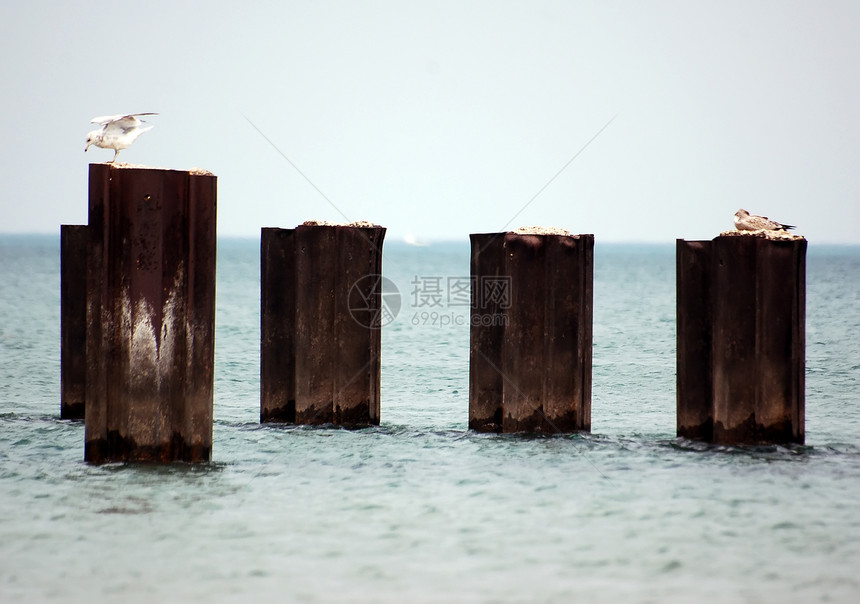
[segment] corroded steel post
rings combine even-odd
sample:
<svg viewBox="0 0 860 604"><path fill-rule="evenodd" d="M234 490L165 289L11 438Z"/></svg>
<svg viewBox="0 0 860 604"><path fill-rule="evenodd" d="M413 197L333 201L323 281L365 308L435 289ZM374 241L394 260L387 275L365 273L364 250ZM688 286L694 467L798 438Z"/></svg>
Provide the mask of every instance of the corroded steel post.
<svg viewBox="0 0 860 604"><path fill-rule="evenodd" d="M85 413L86 360L86 289L87 245L88 233L86 225L61 225L61 410L60 419L84 419Z"/></svg>
<svg viewBox="0 0 860 604"><path fill-rule="evenodd" d="M678 436L711 442L713 436L713 397L711 343L711 298L710 294L711 241L686 241L679 238L676 243L676 307L677 369L676 376L677 408L676 415Z"/></svg>
<svg viewBox="0 0 860 604"><path fill-rule="evenodd" d="M571 235L522 232L472 234L472 297L470 363L470 428L479 431L514 432L560 432L589 431L591 422L592 318L593 282L593 235Z"/></svg>
<svg viewBox="0 0 860 604"><path fill-rule="evenodd" d="M384 227L364 224L360 225L301 225L294 229L263 229L261 255L263 281L261 299L261 420L313 425L332 424L351 426L378 425L380 420L380 314L382 310L381 267Z"/></svg>
<svg viewBox="0 0 860 604"><path fill-rule="evenodd" d="M481 432L502 432L503 410L502 398L504 390L503 349L505 331L504 324L507 319L506 311L510 306L510 278L504 272L504 233L471 234L471 316L478 316L479 320L472 319L470 329L469 417L469 428Z"/></svg>
<svg viewBox="0 0 860 604"><path fill-rule="evenodd" d="M722 235L709 242L678 242L678 435L727 444L803 443L805 414L805 260L807 241L800 237L759 234ZM702 303L697 305L694 300L701 295Z"/></svg>
<svg viewBox="0 0 860 604"><path fill-rule="evenodd" d="M95 463L130 460L203 462L211 459L214 352L216 221L216 177L209 173L91 164L89 184L89 229L87 283L86 460Z"/></svg>
<svg viewBox="0 0 860 604"><path fill-rule="evenodd" d="M295 313L296 285L293 279L295 272L295 259L294 230L274 228L262 228L261 233L261 405L260 422L274 422L295 423L296 417L295 384Z"/></svg>

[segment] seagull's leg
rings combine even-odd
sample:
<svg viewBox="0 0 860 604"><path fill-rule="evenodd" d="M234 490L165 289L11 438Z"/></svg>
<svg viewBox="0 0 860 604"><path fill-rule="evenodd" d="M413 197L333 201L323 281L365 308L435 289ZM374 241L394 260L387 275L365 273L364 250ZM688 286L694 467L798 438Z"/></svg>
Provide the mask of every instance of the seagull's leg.
<svg viewBox="0 0 860 604"><path fill-rule="evenodd" d="M115 163L119 152L119 149L115 149L115 153L114 157L111 161L110 163Z"/></svg>

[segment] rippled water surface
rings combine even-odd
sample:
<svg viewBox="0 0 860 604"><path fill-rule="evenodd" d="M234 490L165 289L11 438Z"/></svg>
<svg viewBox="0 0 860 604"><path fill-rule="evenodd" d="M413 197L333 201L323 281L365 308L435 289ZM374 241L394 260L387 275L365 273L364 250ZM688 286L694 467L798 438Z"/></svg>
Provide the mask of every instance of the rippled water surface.
<svg viewBox="0 0 860 604"><path fill-rule="evenodd" d="M433 320L420 305L430 277L455 278L469 275L469 242L418 247L386 244L383 270L403 294L400 315L383 330L382 426L368 430L259 426L259 242L221 240L218 259L214 451L210 465L88 465L83 462L83 423L59 421L59 238L0 236L0 601L425 601L686 602L857 601L860 596L860 307L860 248L809 248L807 298L807 443L803 447L716 448L674 438L674 246L597 245L595 256L593 431L590 435L539 437L483 435L468 432L468 309L446 305Z"/></svg>

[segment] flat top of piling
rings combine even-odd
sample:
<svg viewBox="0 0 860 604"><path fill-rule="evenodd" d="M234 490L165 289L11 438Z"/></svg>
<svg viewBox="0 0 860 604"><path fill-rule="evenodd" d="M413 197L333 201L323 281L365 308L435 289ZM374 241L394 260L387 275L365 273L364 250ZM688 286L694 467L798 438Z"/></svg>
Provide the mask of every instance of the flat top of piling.
<svg viewBox="0 0 860 604"><path fill-rule="evenodd" d="M545 226L529 226L527 227L520 227L513 231L511 231L517 234L532 235L554 235L580 237L577 235L572 235L568 230L559 227Z"/></svg>
<svg viewBox="0 0 860 604"><path fill-rule="evenodd" d="M122 162L102 162L101 165L106 165L114 169L137 169L154 170L175 171L186 172L192 175L199 176L215 176L213 172L197 167L193 167L189 170L177 170L172 168L152 166Z"/></svg>
<svg viewBox="0 0 860 604"><path fill-rule="evenodd" d="M804 240L805 238L801 235L796 235L786 231L778 230L743 230L731 229L720 233L719 237L752 237L763 238L773 240Z"/></svg>
<svg viewBox="0 0 860 604"><path fill-rule="evenodd" d="M382 226L368 221L338 222L334 222L315 220L307 220L298 226L325 226L330 227L334 226L360 228L380 228Z"/></svg>
<svg viewBox="0 0 860 604"><path fill-rule="evenodd" d="M469 237L500 237L513 235L514 236L528 236L537 237L546 236L565 237L578 240L584 237L589 238L593 238L594 234L574 234L567 230L559 227L537 226L521 227L514 230L503 231L483 233L472 233Z"/></svg>

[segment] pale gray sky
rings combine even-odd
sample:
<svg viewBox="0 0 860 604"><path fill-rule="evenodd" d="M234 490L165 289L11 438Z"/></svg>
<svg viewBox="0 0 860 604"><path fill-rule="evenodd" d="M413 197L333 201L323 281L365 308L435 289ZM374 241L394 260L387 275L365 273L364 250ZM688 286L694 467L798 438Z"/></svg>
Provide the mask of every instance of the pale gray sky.
<svg viewBox="0 0 860 604"><path fill-rule="evenodd" d="M542 223L595 234L598 241L662 241L712 237L731 226L732 214L740 207L797 226L813 242L860 242L860 1L783 1L390 1L210 2L86 3L5 2L0 5L0 135L0 232L58 232L60 223L86 224L87 163L110 160L114 151L83 147L92 116L155 110L154 128L119 156L121 161L180 169L206 168L218 175L219 235L258 236L261 226L291 227L307 219L371 220L390 228L386 239L465 239L469 234ZM614 121L523 210L524 205L615 115ZM329 203L256 131L245 115L325 194Z"/></svg>

